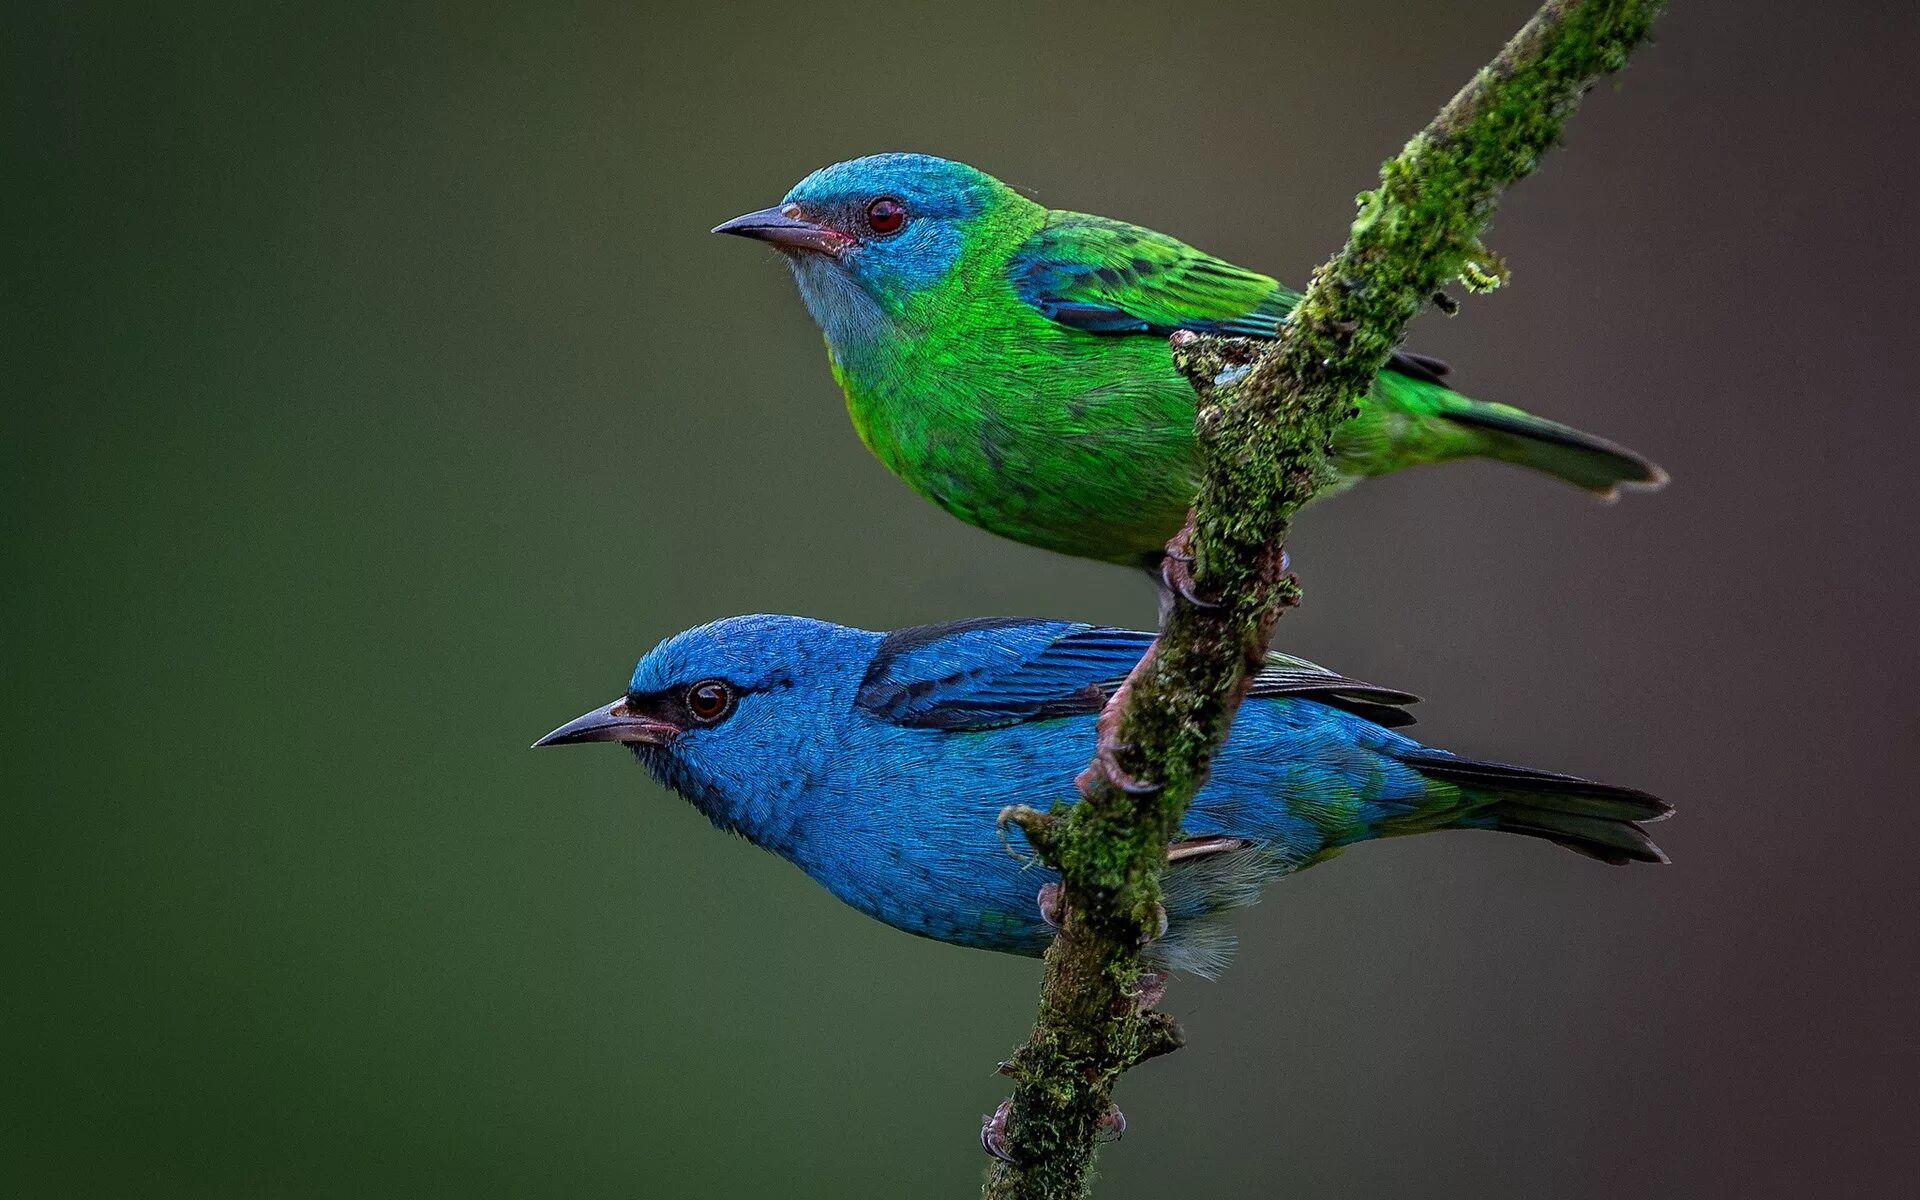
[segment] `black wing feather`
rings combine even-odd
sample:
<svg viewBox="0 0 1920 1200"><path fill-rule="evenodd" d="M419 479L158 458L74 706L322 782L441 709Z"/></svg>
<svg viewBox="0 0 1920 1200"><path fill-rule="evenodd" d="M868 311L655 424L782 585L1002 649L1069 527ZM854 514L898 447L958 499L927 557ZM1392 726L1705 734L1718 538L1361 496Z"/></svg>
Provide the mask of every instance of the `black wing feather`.
<svg viewBox="0 0 1920 1200"><path fill-rule="evenodd" d="M1150 633L1081 624L1011 618L989 618L902 629L883 639L863 679L855 704L875 717L900 726L954 731L977 730L1099 711L1154 640ZM1315 700L1389 727L1411 724L1414 718L1401 707L1418 699L1407 693L1350 679L1299 659L1274 654L1254 682L1249 695L1264 698L1292 697Z"/></svg>

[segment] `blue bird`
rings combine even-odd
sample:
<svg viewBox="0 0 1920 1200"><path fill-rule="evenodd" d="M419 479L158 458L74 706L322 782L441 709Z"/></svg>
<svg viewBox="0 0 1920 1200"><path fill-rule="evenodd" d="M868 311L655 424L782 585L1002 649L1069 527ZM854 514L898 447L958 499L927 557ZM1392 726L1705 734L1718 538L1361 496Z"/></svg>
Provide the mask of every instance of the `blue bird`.
<svg viewBox="0 0 1920 1200"><path fill-rule="evenodd" d="M1043 808L1076 798L1074 779L1092 756L1097 712L1153 640L1149 633L1033 619L979 619L878 633L799 617L762 615L724 619L668 638L640 660L622 697L555 730L535 745L624 742L657 780L686 798L718 827L786 858L845 903L896 928L955 944L1029 955L1041 954L1053 933L1037 897L1054 876L995 822L1005 804ZM1409 694L1348 679L1302 659L1272 653L1171 850L1165 892L1168 931L1148 952L1154 966L1211 975L1224 967L1233 946L1221 914L1257 900L1265 884L1365 840L1440 829L1491 829L1540 837L1609 864L1666 861L1639 823L1668 815L1669 805L1640 791L1430 750L1394 729L1411 723Z"/></svg>

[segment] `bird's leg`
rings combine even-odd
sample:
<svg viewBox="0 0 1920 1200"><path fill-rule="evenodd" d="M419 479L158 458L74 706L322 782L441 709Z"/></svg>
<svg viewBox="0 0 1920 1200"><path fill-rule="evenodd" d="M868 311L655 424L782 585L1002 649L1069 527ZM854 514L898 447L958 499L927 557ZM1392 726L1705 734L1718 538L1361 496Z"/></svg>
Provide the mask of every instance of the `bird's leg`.
<svg viewBox="0 0 1920 1200"><path fill-rule="evenodd" d="M1097 735L1095 760L1098 768L1112 784L1128 795L1151 796L1163 790L1164 784L1140 779L1120 766L1118 756L1125 746L1117 737L1119 714L1125 706L1124 698L1128 685L1124 682L1106 704L1096 722ZM1090 766L1075 782L1083 788L1091 783L1095 768ZM1149 647L1148 656L1154 652Z"/></svg>
<svg viewBox="0 0 1920 1200"><path fill-rule="evenodd" d="M1156 562L1149 562L1148 571L1155 580L1158 599L1158 617L1160 626L1164 628L1176 595L1198 608L1211 611L1225 607L1222 603L1205 599L1196 592L1192 574L1194 557L1186 548L1187 530L1183 529L1181 536L1168 546ZM1283 577L1290 570L1290 560L1284 548L1281 554L1280 573Z"/></svg>
<svg viewBox="0 0 1920 1200"><path fill-rule="evenodd" d="M1119 766L1117 755L1126 745L1110 737L1106 730L1102 729L1096 752L1097 758L1108 779L1125 794L1137 796L1151 796L1164 790L1164 785L1152 781L1140 779Z"/></svg>
<svg viewBox="0 0 1920 1200"><path fill-rule="evenodd" d="M1014 1162L1005 1145L1008 1120L1013 1100L1009 1098L1000 1103L993 1113L984 1117L980 1135L982 1150L999 1161L1011 1164Z"/></svg>
<svg viewBox="0 0 1920 1200"><path fill-rule="evenodd" d="M1053 881L1043 885L1038 891L1036 898L1040 914L1047 925L1057 931L1065 924L1066 908L1064 891L1060 881ZM1169 923L1164 904L1155 904L1155 932L1146 936L1145 942L1155 941L1165 936Z"/></svg>
<svg viewBox="0 0 1920 1200"><path fill-rule="evenodd" d="M1006 1145L1007 1125L1013 1101L1009 1098L1001 1102L993 1113L983 1118L980 1140L983 1151L999 1161L1011 1164L1015 1162ZM1118 1141L1126 1132L1127 1122L1123 1112L1114 1105L1101 1118L1099 1126L1100 1141Z"/></svg>
<svg viewBox="0 0 1920 1200"><path fill-rule="evenodd" d="M1220 602L1204 599L1196 592L1192 574L1193 556L1184 550L1184 535L1177 550L1172 544L1161 558L1159 569L1162 624L1172 604L1173 595L1177 595L1195 607L1205 610L1217 610L1224 606Z"/></svg>
<svg viewBox="0 0 1920 1200"><path fill-rule="evenodd" d="M1156 596L1156 630L1165 629L1174 607L1175 594L1168 586L1164 576L1165 562L1164 556L1156 560L1149 560L1146 566L1146 570L1154 585Z"/></svg>

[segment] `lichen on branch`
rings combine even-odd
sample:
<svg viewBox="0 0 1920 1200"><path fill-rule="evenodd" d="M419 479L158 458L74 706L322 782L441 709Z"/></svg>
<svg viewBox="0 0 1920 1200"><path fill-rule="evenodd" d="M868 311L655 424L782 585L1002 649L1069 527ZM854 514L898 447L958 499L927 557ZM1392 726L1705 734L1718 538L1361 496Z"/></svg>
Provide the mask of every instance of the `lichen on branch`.
<svg viewBox="0 0 1920 1200"><path fill-rule="evenodd" d="M1061 878L1060 932L1046 954L1039 1012L1031 1037L1003 1069L1017 1084L984 1193L992 1200L1074 1200L1088 1194L1096 1145L1109 1129L1112 1088L1127 1068L1180 1045L1179 1028L1140 997L1143 946L1159 932L1161 884L1167 852L1264 655L1275 619L1300 597L1283 553L1291 519L1327 479L1328 446L1420 310L1456 279L1475 291L1505 280L1505 266L1479 240L1502 192L1537 166L1585 92L1645 39L1664 0L1550 0L1382 171L1379 187L1362 195L1345 247L1318 270L1272 343L1175 333L1171 353L1197 391L1201 482L1187 526L1167 548L1175 596L1157 641L1102 712L1099 753L1079 779L1079 802L1044 813L1019 807L1005 813Z"/></svg>

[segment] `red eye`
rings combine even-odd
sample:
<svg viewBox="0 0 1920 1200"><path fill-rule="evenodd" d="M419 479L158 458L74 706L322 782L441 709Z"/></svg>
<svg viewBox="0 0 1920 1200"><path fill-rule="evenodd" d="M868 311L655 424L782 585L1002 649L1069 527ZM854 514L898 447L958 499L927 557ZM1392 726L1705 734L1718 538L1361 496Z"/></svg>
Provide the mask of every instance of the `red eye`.
<svg viewBox="0 0 1920 1200"><path fill-rule="evenodd" d="M867 207L867 220L870 227L875 234L888 235L898 232L906 223L907 213L905 206L898 200L888 197L882 197L872 201Z"/></svg>
<svg viewBox="0 0 1920 1200"><path fill-rule="evenodd" d="M710 723L718 720L730 711L734 699L732 690L724 681L713 679L697 683L689 687L685 695L685 703L690 713L698 720L704 723Z"/></svg>

